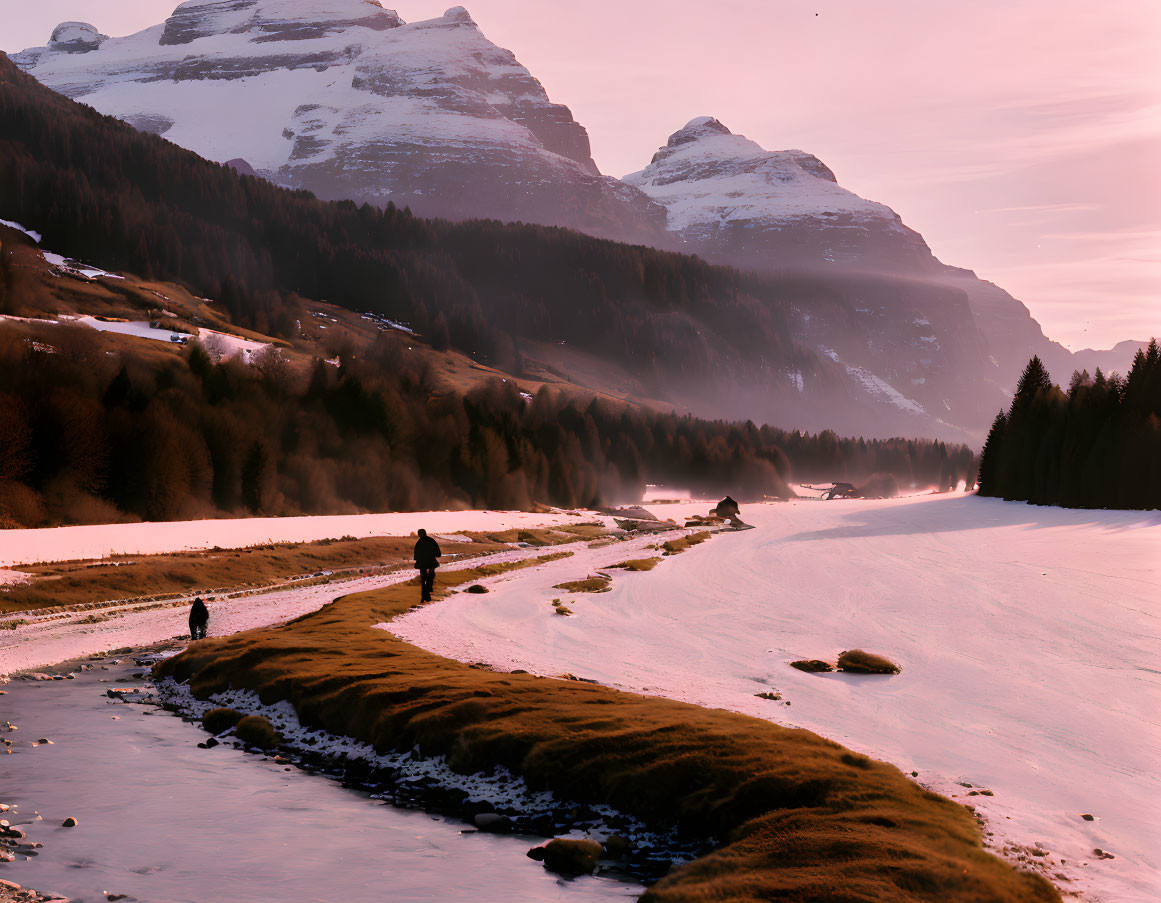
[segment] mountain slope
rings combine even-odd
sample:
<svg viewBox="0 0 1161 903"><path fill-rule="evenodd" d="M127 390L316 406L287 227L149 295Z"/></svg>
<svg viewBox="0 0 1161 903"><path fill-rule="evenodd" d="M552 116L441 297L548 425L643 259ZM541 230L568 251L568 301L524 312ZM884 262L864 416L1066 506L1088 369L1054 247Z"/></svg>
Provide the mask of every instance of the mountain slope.
<svg viewBox="0 0 1161 903"><path fill-rule="evenodd" d="M934 319L950 294L963 294L982 345L983 357L975 362L970 374L994 387L1010 385L1034 353L1060 373L1089 365L1094 356L1073 356L1066 348L1049 340L1025 306L1001 288L978 278L972 271L941 264L919 233L908 228L897 213L884 205L863 199L839 185L833 172L815 157L800 150L768 151L711 117L698 117L673 134L644 170L626 176L624 180L667 208L667 228L681 239L683 248L717 262L760 271L794 271L873 274L907 281L902 291L921 298L918 319ZM1137 344L1127 353L1113 352L1100 359L1126 369ZM946 351L951 342L940 342Z"/></svg>
<svg viewBox="0 0 1161 903"><path fill-rule="evenodd" d="M855 312L851 293L823 280L760 277L708 264L694 257L608 242L560 229L481 222L425 221L399 209L322 202L213 163L50 91L0 56L0 198L4 199L3 217L42 233L52 249L105 269L182 282L224 304L235 324L292 338L301 320L302 299L322 300L406 324L441 347L449 344L502 368L542 367L568 378L574 365L600 376L622 372L628 379L617 394L644 395L703 416L754 420L814 430L828 428L874 437L929 435L958 440L969 437L954 420L902 396L891 380L869 372L848 351L847 333ZM799 339L805 326L829 343L824 354Z"/></svg>
<svg viewBox="0 0 1161 903"><path fill-rule="evenodd" d="M713 117L698 117L672 135L646 168L623 179L667 208L667 228L678 235L689 249L721 261L750 266L759 261L763 268L802 268L816 261L893 272L919 272L934 261L921 236L904 226L898 214L884 205L863 199L840 186L831 170L817 158L800 150L769 152L747 138L735 134Z"/></svg>
<svg viewBox="0 0 1161 903"><path fill-rule="evenodd" d="M578 228L595 235L665 244L664 211L640 193L600 173L591 157L587 134L564 106L550 102L542 86L510 53L487 40L463 7L450 8L441 18L408 24L374 0L186 0L164 23L124 38L108 38L86 23L63 23L45 46L18 53L13 61L52 88L221 163L242 158L260 174L284 186L308 189L323 198L408 206L421 215L453 218L488 217Z"/></svg>

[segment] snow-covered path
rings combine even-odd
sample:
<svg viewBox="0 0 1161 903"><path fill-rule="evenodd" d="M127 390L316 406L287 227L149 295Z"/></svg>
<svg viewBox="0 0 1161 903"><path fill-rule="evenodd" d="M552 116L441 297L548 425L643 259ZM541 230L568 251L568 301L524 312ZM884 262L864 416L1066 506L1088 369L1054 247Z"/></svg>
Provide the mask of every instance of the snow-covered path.
<svg viewBox="0 0 1161 903"><path fill-rule="evenodd" d="M22 564L92 559L124 554L143 555L215 548L238 548L269 543L306 542L344 537L407 536L422 526L434 533L474 531L501 531L513 528L526 528L578 521L579 516L575 511L543 514L495 511L437 511L433 512L400 512L380 514L222 519L196 521L154 522L5 530L0 534L0 569Z"/></svg>
<svg viewBox="0 0 1161 903"><path fill-rule="evenodd" d="M615 686L738 711L807 728L918 773L923 784L979 807L999 840L1044 845L1061 889L1110 903L1152 903L1161 898L1158 753L1161 739L1161 514L1047 509L956 494L881 501L797 502L744 508L742 515L758 529L719 536L644 573L615 572L612 592L570 597L551 586L624 558L625 547L583 552L575 558L497 579L486 596L458 595L393 622L391 630L409 641L451 657L548 674L570 671ZM885 655L902 665L902 674L891 678L803 674L787 666L793 658L834 658L854 646ZM573 617L553 616L550 600L565 596ZM707 506L654 506L663 518ZM791 706L754 697L768 688L778 689ZM971 796L957 781L993 791L995 796ZM1093 848L1111 851L1116 859L1097 859Z"/></svg>
<svg viewBox="0 0 1161 903"><path fill-rule="evenodd" d="M155 603L126 603L88 611L21 615L28 623L13 629L0 629L0 675L41 668L65 661L127 647L140 647L188 637L188 609L193 596L154 607ZM339 596L375 589L410 579L417 573L412 568L397 572L290 588L234 598L221 597L208 603L210 618L208 636L225 636L242 631L281 623L324 606ZM508 550L458 561L445 554L444 571L491 562L515 560L545 554L543 547ZM453 553L455 547L448 547L444 553Z"/></svg>

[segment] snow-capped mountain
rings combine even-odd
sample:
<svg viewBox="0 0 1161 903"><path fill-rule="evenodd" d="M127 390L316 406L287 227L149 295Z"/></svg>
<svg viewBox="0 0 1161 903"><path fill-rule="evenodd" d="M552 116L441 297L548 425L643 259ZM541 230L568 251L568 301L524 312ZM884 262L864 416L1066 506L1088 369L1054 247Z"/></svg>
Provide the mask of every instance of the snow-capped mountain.
<svg viewBox="0 0 1161 903"><path fill-rule="evenodd" d="M323 198L409 205L418 214L454 218L487 217L567 226L610 238L665 243L664 211L640 192L600 173L591 157L587 133L565 106L551 103L543 87L511 53L489 42L463 7L452 8L439 18L409 24L374 0L187 0L163 23L125 38L109 38L87 23L68 22L55 29L47 45L14 55L12 60L47 86L219 162L243 160L260 174L284 186L309 189Z"/></svg>
<svg viewBox="0 0 1161 903"><path fill-rule="evenodd" d="M624 180L667 208L667 228L681 238L687 248L712 258L751 267L758 258L764 268L812 266L818 261L859 265L871 269L917 269L934 261L921 235L907 228L891 208L862 198L840 186L831 170L816 157L801 150L767 151L751 140L733 133L718 120L707 116L694 119L672 135L644 170L626 176Z"/></svg>
<svg viewBox="0 0 1161 903"><path fill-rule="evenodd" d="M817 158L801 150L769 151L750 139L734 134L717 119L706 116L694 119L669 137L646 168L623 179L667 208L667 228L682 240L682 248L717 262L763 271L830 273L852 287L856 331L863 339L857 356L882 377L893 371L892 382L910 397L930 396L936 369L942 369L947 385L923 404L954 405L955 380L972 379L981 402L994 408L995 389L1011 387L1031 355L1037 353L1063 382L1075 367L1091 366L1091 356L1076 356L1048 338L1023 304L1001 288L978 278L974 272L940 263L919 233L907 227L891 207L864 199L839 185L833 172ZM1110 352L1104 361L1116 361L1124 373L1131 358L1127 353ZM956 358L955 369L949 367L949 352Z"/></svg>

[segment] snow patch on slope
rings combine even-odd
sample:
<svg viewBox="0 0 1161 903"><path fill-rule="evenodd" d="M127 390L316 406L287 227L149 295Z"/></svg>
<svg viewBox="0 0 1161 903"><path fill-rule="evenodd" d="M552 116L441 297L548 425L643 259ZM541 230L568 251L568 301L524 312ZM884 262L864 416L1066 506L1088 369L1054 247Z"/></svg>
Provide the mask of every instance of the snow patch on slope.
<svg viewBox="0 0 1161 903"><path fill-rule="evenodd" d="M848 374L872 396L878 400L886 402L906 412L921 415L926 413L925 409L915 401L905 396L885 381L871 372L863 368L849 365L842 361L834 350L824 348L819 350L832 360L844 367Z"/></svg>

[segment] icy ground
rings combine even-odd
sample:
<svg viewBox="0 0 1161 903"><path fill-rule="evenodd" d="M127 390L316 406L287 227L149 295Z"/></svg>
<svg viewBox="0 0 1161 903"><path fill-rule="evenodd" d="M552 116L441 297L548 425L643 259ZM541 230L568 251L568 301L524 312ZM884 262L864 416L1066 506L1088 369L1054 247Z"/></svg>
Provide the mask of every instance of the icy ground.
<svg viewBox="0 0 1161 903"><path fill-rule="evenodd" d="M445 570L460 566L455 558L471 550L452 530L503 530L582 520L578 513L528 514L513 512L472 511L468 512L421 512L347 516L224 520L5 531L0 560L0 584L24 579L24 573L2 567L17 562L98 557L105 552L163 552L216 546L233 548L273 541L303 541L346 536L406 536L422 525L443 541ZM0 628L19 621L18 626L0 630L0 676L117 649L139 647L188 636L188 608L191 598L161 602L129 602L112 604L98 609L0 616ZM282 622L314 610L342 595L376 588L412 578L414 570L404 571L229 597L223 595L208 603L211 614L209 636L220 636ZM543 547L498 552L469 562L512 560L544 554ZM564 548L584 548L579 542Z"/></svg>
<svg viewBox="0 0 1161 903"><path fill-rule="evenodd" d="M542 674L569 672L616 687L729 709L809 729L918 773L920 783L977 807L997 848L1037 865L1064 890L1109 903L1152 903L1161 898L1161 831L1155 812L1161 786L1156 766L1161 740L1161 515L1154 512L1077 511L1035 507L955 494L880 501L803 501L742 508L754 530L722 534L641 574L614 570L612 592L573 596L551 587L623 560L625 546L583 551L574 558L494 579L490 595L457 595L391 623L396 635L443 655ZM792 659L835 658L855 646L887 656L904 669L897 677L808 675L787 666ZM706 507L685 503L652 507L663 518ZM563 598L574 615L553 616L553 598ZM773 688L784 700L762 700L754 695ZM1112 860L1093 856L1097 848L1113 853Z"/></svg>

